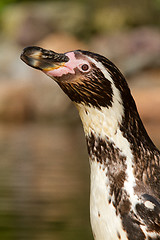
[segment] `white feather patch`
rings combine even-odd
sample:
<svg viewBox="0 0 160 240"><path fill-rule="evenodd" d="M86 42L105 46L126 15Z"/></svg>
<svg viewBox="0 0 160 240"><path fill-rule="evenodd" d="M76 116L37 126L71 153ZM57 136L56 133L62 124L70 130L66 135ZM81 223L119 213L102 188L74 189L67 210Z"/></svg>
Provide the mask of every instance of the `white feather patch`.
<svg viewBox="0 0 160 240"><path fill-rule="evenodd" d="M116 215L115 208L112 204L112 203L109 204L110 195L109 194L110 190L108 184L108 179L106 176L106 168L104 172L103 170L103 166L101 169L99 164L95 161L91 161L91 183L90 204L90 214L92 230L96 240L118 240L118 233L121 237L121 239L126 240L127 238L126 233L123 229L122 224L120 217Z"/></svg>

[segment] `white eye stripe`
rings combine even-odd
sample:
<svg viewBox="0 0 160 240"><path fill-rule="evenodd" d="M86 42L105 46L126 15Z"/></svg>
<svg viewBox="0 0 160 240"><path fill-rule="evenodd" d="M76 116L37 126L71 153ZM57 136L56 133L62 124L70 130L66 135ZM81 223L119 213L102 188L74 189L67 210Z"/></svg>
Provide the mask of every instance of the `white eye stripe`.
<svg viewBox="0 0 160 240"><path fill-rule="evenodd" d="M98 62L94 59L88 56L87 56L90 61L103 73L106 78L107 79L113 84L114 84L113 80L111 76L107 70L101 62Z"/></svg>

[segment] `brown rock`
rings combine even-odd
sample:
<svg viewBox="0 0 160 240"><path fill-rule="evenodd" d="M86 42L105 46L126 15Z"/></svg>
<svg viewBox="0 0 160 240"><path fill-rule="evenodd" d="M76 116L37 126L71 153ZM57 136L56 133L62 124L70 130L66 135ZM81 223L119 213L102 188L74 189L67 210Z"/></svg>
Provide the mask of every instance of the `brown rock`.
<svg viewBox="0 0 160 240"><path fill-rule="evenodd" d="M148 121L155 122L160 122L160 87L156 87L158 88L153 88L133 89L132 91L140 114L142 118L145 122L150 122Z"/></svg>
<svg viewBox="0 0 160 240"><path fill-rule="evenodd" d="M37 45L47 49L51 49L58 52L66 52L68 51L80 49L85 50L87 49L87 46L82 42L72 35L70 35L66 33L54 33L47 36L41 41L37 43Z"/></svg>
<svg viewBox="0 0 160 240"><path fill-rule="evenodd" d="M21 84L18 82L3 82L1 83L0 84L0 119L4 121L18 122L22 122L27 120L31 120L35 117L34 108L34 103L32 100L30 93L30 86L28 85Z"/></svg>

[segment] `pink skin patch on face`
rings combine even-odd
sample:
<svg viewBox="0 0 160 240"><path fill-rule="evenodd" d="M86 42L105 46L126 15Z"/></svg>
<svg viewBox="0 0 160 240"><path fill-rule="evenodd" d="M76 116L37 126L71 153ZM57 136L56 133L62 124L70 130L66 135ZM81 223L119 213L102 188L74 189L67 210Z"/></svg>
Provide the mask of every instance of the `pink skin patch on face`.
<svg viewBox="0 0 160 240"><path fill-rule="evenodd" d="M65 54L69 57L69 61L64 64L64 65L59 67L52 70L46 71L44 69L44 71L48 76L53 77L61 77L62 75L70 73L71 74L75 74L75 70L73 70L77 67L79 67L83 65L84 64L88 64L88 62L82 59L76 59L75 56L74 52L70 52Z"/></svg>

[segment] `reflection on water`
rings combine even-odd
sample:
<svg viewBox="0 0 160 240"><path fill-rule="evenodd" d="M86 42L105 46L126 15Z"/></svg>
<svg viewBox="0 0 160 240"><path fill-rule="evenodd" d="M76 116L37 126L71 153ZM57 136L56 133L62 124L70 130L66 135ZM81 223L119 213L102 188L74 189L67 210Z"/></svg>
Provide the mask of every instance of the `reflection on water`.
<svg viewBox="0 0 160 240"><path fill-rule="evenodd" d="M39 124L28 124L17 126L0 125L0 153L1 157L0 164L0 239L6 240L10 239L15 240L35 239L41 240L86 239L92 239L89 221L89 169L85 144L83 133L81 127L74 126L70 127Z"/></svg>

